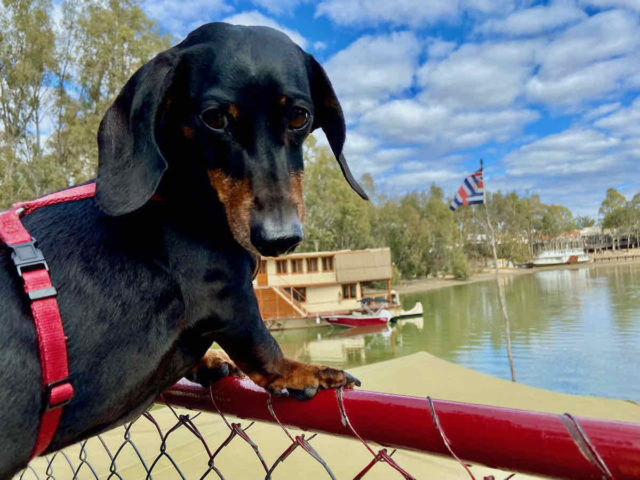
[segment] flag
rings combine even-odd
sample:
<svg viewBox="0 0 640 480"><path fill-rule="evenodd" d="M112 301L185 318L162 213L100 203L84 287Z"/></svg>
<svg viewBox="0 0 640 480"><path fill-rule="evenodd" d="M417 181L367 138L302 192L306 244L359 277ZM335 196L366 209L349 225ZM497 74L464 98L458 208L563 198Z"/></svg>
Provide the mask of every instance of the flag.
<svg viewBox="0 0 640 480"><path fill-rule="evenodd" d="M472 174L467 176L449 206L450 210L455 211L460 205L482 204L484 199L484 192L483 171L482 168Z"/></svg>

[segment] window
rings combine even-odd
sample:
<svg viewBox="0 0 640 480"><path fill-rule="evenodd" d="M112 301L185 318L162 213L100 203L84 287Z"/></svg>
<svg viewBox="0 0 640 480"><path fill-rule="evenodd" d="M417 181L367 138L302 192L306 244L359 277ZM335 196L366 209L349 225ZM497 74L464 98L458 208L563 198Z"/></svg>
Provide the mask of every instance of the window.
<svg viewBox="0 0 640 480"><path fill-rule="evenodd" d="M357 284L353 283L355 284L345 284L342 286L343 298L346 299L353 299L357 297Z"/></svg>
<svg viewBox="0 0 640 480"><path fill-rule="evenodd" d="M259 266L258 274L266 274L267 272L267 264L265 260L261 260Z"/></svg>
<svg viewBox="0 0 640 480"><path fill-rule="evenodd" d="M318 259L316 258L309 258L306 260L307 266L307 272L309 273L318 272Z"/></svg>
<svg viewBox="0 0 640 480"><path fill-rule="evenodd" d="M285 260L276 260L276 270L277 274L286 274L287 272L287 261Z"/></svg>
<svg viewBox="0 0 640 480"><path fill-rule="evenodd" d="M333 271L334 269L333 262L333 258L332 256L330 257L322 257L322 265L323 271Z"/></svg>
<svg viewBox="0 0 640 480"><path fill-rule="evenodd" d="M291 288L287 287L284 289L287 294L293 298L293 300L300 302L305 302L306 300L306 287L297 287Z"/></svg>
<svg viewBox="0 0 640 480"><path fill-rule="evenodd" d="M303 273L303 264L302 259L292 259L291 262L291 273Z"/></svg>

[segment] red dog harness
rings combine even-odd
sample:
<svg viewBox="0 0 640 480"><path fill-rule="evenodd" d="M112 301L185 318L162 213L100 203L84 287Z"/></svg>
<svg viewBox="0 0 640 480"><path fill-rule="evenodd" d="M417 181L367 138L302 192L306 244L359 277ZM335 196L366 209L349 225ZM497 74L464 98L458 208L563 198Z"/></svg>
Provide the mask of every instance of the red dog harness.
<svg viewBox="0 0 640 480"><path fill-rule="evenodd" d="M29 298L38 339L42 378L44 405L36 441L30 458L38 456L48 447L57 429L63 406L70 402L74 394L73 386L69 377L66 341L56 296L57 292L51 282L48 266L41 250L36 247L36 241L23 226L20 218L42 207L88 198L95 195L95 182L60 191L31 201L14 204L10 210L0 213L0 238L12 251L11 257L19 276L24 280L24 290Z"/></svg>

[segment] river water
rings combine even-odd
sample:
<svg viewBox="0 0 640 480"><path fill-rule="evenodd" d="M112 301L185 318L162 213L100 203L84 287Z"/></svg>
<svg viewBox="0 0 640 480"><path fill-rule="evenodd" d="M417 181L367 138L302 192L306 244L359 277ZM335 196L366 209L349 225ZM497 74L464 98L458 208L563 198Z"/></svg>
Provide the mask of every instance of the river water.
<svg viewBox="0 0 640 480"><path fill-rule="evenodd" d="M561 392L640 400L640 264L629 264L539 271L531 274L503 278L512 327L512 347L518 382ZM510 380L504 340L503 320L497 303L497 288L494 280L457 286L402 296L404 308L410 308L417 301L421 301L424 308L424 317L400 321L388 327L363 330L329 326L316 329L282 331L275 334L285 353L298 359L348 368L423 351L478 371Z"/></svg>

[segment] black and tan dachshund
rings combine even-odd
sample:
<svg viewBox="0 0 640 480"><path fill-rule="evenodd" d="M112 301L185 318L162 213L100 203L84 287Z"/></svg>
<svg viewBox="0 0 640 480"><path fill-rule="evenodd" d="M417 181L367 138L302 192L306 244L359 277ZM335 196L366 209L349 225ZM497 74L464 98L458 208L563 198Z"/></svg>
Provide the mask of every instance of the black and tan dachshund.
<svg viewBox="0 0 640 480"><path fill-rule="evenodd" d="M152 403L158 394L186 374L205 384L233 368L223 356L205 352L214 341L221 345L238 367L257 384L277 394L285 389L300 399L311 398L320 389L359 384L357 380L341 370L301 363L285 357L262 321L251 284L257 255L275 256L292 250L303 238L303 142L313 129L322 127L347 181L363 198L367 197L353 178L342 154L346 128L340 105L322 67L281 32L264 27L243 27L213 22L193 31L183 42L155 57L132 76L104 117L98 133L99 160L96 197L43 208L23 218L25 226L38 241L50 267L66 335L75 397L63 410L60 425L48 451L53 451L136 417ZM33 448L43 403L37 341L30 307L5 247L0 252L0 479L7 479L24 467Z"/></svg>

